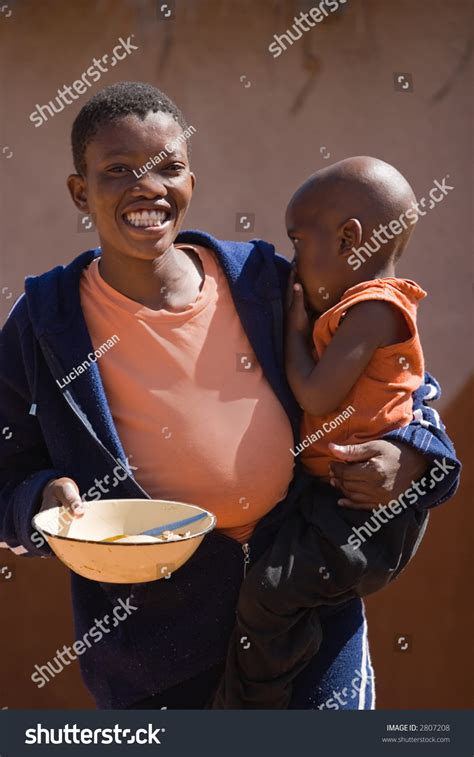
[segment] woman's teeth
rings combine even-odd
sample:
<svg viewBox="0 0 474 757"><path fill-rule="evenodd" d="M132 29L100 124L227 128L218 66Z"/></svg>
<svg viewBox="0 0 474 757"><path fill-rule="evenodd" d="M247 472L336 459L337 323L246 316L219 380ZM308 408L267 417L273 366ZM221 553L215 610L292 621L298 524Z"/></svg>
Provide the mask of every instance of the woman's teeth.
<svg viewBox="0 0 474 757"><path fill-rule="evenodd" d="M133 212L125 214L126 221L130 224L137 227L144 227L159 226L163 224L167 219L168 214L164 211L144 211L140 212Z"/></svg>

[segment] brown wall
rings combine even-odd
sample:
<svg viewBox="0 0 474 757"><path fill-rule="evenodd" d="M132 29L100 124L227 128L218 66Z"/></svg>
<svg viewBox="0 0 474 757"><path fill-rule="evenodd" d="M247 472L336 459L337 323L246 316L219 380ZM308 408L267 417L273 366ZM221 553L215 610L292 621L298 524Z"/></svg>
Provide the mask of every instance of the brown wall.
<svg viewBox="0 0 474 757"><path fill-rule="evenodd" d="M38 129L27 119L37 103L46 104L63 84L70 84L86 70L94 57L110 52L119 36L132 38L139 50L105 74L89 93L117 80L144 80L157 84L175 98L197 131L193 141L193 166L199 182L187 224L226 238L262 237L274 242L283 253L290 254L282 219L288 196L308 174L330 162L355 154L371 154L395 164L408 178L419 196L427 194L434 180L447 176L455 189L421 221L399 273L419 281L430 294L419 314L427 365L443 384L445 398L438 404L464 460L472 452L471 425L466 422L472 366L469 358L471 287L468 247L470 240L470 126L468 121L469 3L456 0L349 0L343 11L326 19L275 60L267 50L274 34L284 32L297 12L314 4L307 0L178 0L175 21L158 21L158 1L86 0L77 1L10 2L12 16L0 19L3 119L0 125L0 166L2 170L0 301L2 321L21 290L23 278L64 262L96 243L95 233L78 232L78 217L65 191L65 177L71 169L68 140L71 123L87 94ZM380 707L466 707L469 701L466 655L470 585L468 581L472 474L466 471L464 485L454 501L435 512L419 554L396 584L368 601L368 612ZM41 708L93 706L74 664L40 691L29 679L34 666L50 659L58 648L73 640L66 568L50 560L19 560L7 555L2 563L16 567L15 579L0 584L3 611L0 638L3 654L0 706ZM414 92L394 91L393 72L411 72ZM255 213L253 233L236 232L236 213ZM413 647L408 653L394 650L394 635L411 635Z"/></svg>
<svg viewBox="0 0 474 757"><path fill-rule="evenodd" d="M474 480L473 471L466 463L472 455L472 400L474 384L472 380L467 382L455 400L446 408L444 415L450 434L456 441L458 455L465 463L460 491L450 502L431 514L427 532L416 556L399 579L387 589L369 598L366 602L371 650L376 676L377 706L383 708L464 708L472 706L474 699L472 668L472 548L473 518L471 509ZM404 635L410 645L403 651L404 642L396 643Z"/></svg>

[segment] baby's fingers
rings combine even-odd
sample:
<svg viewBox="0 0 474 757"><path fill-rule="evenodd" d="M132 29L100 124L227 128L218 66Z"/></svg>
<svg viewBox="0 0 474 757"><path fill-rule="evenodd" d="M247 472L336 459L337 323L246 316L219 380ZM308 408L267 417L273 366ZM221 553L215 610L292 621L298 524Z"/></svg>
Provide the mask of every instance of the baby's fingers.
<svg viewBox="0 0 474 757"><path fill-rule="evenodd" d="M286 293L286 301L285 299L286 310L289 311L291 307L293 300L293 289L295 281L295 270L293 267L290 272Z"/></svg>
<svg viewBox="0 0 474 757"><path fill-rule="evenodd" d="M293 283L293 294L292 305L300 311L302 310L306 314L303 289L300 283Z"/></svg>
<svg viewBox="0 0 474 757"><path fill-rule="evenodd" d="M304 333L306 333L308 329L309 323L308 315L305 307L304 294L301 284L295 283L293 287L293 300L288 314L290 327Z"/></svg>

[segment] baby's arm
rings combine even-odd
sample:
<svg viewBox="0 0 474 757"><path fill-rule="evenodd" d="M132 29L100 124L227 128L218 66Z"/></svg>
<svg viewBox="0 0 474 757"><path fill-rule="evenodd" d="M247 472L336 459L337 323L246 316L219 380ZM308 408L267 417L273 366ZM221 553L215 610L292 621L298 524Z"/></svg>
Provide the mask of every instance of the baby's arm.
<svg viewBox="0 0 474 757"><path fill-rule="evenodd" d="M388 302L379 300L365 301L350 307L323 355L316 364L311 354L307 339L309 324L304 305L302 285L294 284L293 297L288 309L286 337L286 370L289 383L296 398L302 409L312 415L321 416L330 413L339 407L370 361L377 348L404 341L412 336L402 313Z"/></svg>

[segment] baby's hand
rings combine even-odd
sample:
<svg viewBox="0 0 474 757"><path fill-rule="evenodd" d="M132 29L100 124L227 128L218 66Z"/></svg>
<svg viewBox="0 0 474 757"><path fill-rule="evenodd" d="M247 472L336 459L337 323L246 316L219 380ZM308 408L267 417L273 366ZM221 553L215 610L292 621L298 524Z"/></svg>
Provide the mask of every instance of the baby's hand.
<svg viewBox="0 0 474 757"><path fill-rule="evenodd" d="M287 324L289 329L297 332L307 334L309 327L309 318L305 306L303 289L300 283L295 283L295 273L293 269L290 275L287 294Z"/></svg>

